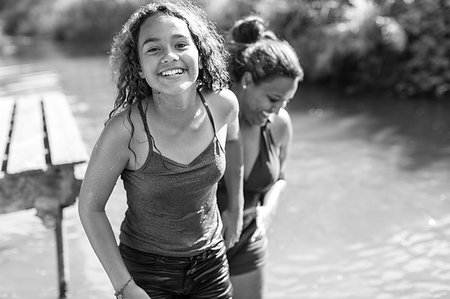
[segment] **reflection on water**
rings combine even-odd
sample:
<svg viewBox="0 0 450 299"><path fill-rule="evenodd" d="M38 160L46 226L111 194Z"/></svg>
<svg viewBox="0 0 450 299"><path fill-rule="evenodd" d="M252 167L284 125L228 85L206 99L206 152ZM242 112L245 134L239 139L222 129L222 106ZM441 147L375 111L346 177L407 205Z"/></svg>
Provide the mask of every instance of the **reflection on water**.
<svg viewBox="0 0 450 299"><path fill-rule="evenodd" d="M450 298L450 292L450 183L450 109L449 104L379 98L369 95L365 97L348 96L301 85L297 97L288 107L293 120L295 135L287 171L289 185L270 231L269 256L266 293L268 299L331 299ZM114 91L106 57L68 57L45 44L47 55L38 59L3 59L0 63L0 95L33 92L34 88L61 89L68 96L88 149L92 148L113 103ZM0 282L0 298L51 298L57 295L56 257L52 232L46 230L31 210L0 216ZM113 291L106 276L88 244L80 225L75 206L65 209L64 219L70 292L73 298L110 298ZM124 191L119 182L107 207L116 232L123 216L124 206Z"/></svg>

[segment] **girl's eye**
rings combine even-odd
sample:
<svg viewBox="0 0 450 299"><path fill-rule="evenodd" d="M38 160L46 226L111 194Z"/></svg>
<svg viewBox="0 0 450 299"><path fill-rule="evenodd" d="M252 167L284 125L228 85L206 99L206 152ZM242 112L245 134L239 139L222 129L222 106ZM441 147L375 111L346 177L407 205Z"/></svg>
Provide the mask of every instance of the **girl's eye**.
<svg viewBox="0 0 450 299"><path fill-rule="evenodd" d="M159 48L155 47L150 47L145 51L148 53L155 53L159 51Z"/></svg>
<svg viewBox="0 0 450 299"><path fill-rule="evenodd" d="M187 47L189 45L186 43L179 43L175 46L179 49L183 49Z"/></svg>

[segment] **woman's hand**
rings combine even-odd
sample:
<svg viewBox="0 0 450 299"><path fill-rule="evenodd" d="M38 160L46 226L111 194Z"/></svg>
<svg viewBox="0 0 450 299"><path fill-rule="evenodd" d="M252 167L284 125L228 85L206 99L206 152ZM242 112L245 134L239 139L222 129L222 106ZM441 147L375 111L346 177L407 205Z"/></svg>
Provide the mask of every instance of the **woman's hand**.
<svg viewBox="0 0 450 299"><path fill-rule="evenodd" d="M256 213L256 225L257 227L254 233L251 238L251 242L257 241L256 240L256 239L267 232L270 224L272 220L273 215L270 211L270 209L264 206L258 206L254 208L252 212Z"/></svg>

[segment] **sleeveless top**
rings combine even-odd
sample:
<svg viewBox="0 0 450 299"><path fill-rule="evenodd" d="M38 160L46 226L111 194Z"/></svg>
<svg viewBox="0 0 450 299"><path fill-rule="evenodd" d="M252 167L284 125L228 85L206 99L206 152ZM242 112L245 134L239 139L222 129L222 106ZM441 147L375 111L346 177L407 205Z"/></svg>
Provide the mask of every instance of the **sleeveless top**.
<svg viewBox="0 0 450 299"><path fill-rule="evenodd" d="M206 149L189 164L183 164L170 159L153 150L150 132L145 115L141 110L141 116L149 143L149 152L143 166L136 170L125 169L121 175L127 195L128 208L121 226L120 241L126 245L140 251L166 256L187 257L199 254L222 240L222 224L216 200L217 183L223 175L225 170L225 153L217 137L213 117L205 100L199 91L200 97L214 129L214 137Z"/></svg>
<svg viewBox="0 0 450 299"><path fill-rule="evenodd" d="M260 128L260 140L259 153L247 179L244 182L244 209L254 207L262 203L265 194L277 180L284 178L284 174L281 171L281 162L277 153L275 144L269 127L270 123L270 122ZM221 212L227 208L227 193L225 183L223 179L219 182L218 193L218 202Z"/></svg>

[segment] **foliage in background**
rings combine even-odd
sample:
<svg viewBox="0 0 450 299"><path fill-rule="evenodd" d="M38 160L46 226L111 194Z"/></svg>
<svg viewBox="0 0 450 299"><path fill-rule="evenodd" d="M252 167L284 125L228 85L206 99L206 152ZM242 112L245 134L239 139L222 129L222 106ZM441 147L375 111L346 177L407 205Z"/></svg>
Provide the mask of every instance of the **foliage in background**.
<svg viewBox="0 0 450 299"><path fill-rule="evenodd" d="M204 8L207 12L209 17L215 21L218 29L223 35L226 35L228 30L229 30L236 20L255 12L258 11L258 7L262 1L260 0L198 0L195 2Z"/></svg>
<svg viewBox="0 0 450 299"><path fill-rule="evenodd" d="M136 4L130 1L91 0L77 0L63 6L58 7L56 14L53 35L57 41L80 45L83 47L91 47L96 51L104 53L109 50L114 35L120 31L122 25L136 8Z"/></svg>
<svg viewBox="0 0 450 299"><path fill-rule="evenodd" d="M31 36L43 34L48 34L51 29L53 4L54 1L50 0L2 0L0 3L0 28L2 29L2 33L9 35Z"/></svg>
<svg viewBox="0 0 450 299"><path fill-rule="evenodd" d="M112 38L139 4L137 1L125 0L22 0L1 0L0 5L0 28L5 35L12 36L47 36L65 45L69 48L76 48L87 50L91 53L104 53L109 50Z"/></svg>
<svg viewBox="0 0 450 299"><path fill-rule="evenodd" d="M400 75L398 81L395 87L398 92L405 95L426 94L431 93L438 97L446 95L450 95L450 1L446 0L419 0L408 4L401 1L396 1L389 9L390 14L396 19L406 32L408 37L408 46L406 50L404 59L400 63Z"/></svg>
<svg viewBox="0 0 450 299"><path fill-rule="evenodd" d="M402 96L431 95L447 99L450 92L450 0L239 0L193 0L205 8L211 18L215 20L221 33L225 35L236 19L252 13L263 16L275 32L292 43L299 53L300 59L305 71L305 81L322 84L329 83L344 87L348 92L371 91L395 92ZM47 34L70 45L92 49L101 53L107 52L114 35L136 7L151 0L1 0L0 5L0 29L7 35L28 35Z"/></svg>
<svg viewBox="0 0 450 299"><path fill-rule="evenodd" d="M261 10L277 33L291 42L299 52L305 71L307 80L315 82L330 82L344 87L349 91L377 91L394 92L405 97L424 95L448 98L450 90L450 52L450 0L379 0L375 1L365 0L353 0L346 1L324 0L320 1L284 0L277 1L277 5L271 0L260 0L268 6L275 8L268 14Z"/></svg>

